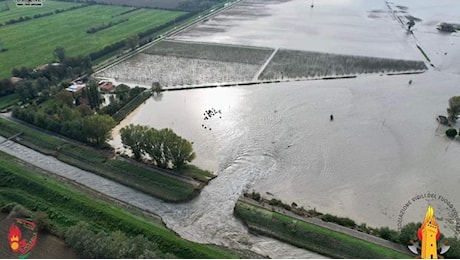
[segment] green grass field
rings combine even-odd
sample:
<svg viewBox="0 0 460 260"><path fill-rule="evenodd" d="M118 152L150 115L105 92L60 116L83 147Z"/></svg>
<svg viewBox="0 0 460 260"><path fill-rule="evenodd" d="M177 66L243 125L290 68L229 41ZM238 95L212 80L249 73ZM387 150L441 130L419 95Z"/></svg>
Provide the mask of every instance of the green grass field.
<svg viewBox="0 0 460 260"><path fill-rule="evenodd" d="M41 7L17 7L13 1L7 1L9 7L11 7L9 11L0 12L0 23L3 23L12 19L17 19L22 16L28 16L32 17L37 14L41 14L51 12L53 12L58 9L66 9L73 6L77 6L81 5L77 3L64 2L52 1L48 1ZM3 8L6 2L0 2L0 9Z"/></svg>
<svg viewBox="0 0 460 260"><path fill-rule="evenodd" d="M250 205L239 200L235 207L235 214L242 219L252 230L281 240L294 245L300 247L334 258L410 258L410 254L404 254L382 246L375 244L347 235L305 222L294 219L285 215L270 211Z"/></svg>
<svg viewBox="0 0 460 260"><path fill-rule="evenodd" d="M7 154L0 152L0 206L14 202L18 203L31 210L39 210L47 213L54 227L54 232L60 233L66 228L74 225L79 221L85 221L96 229L108 231L120 230L132 236L142 234L158 244L160 250L164 252L170 252L181 258L236 258L236 255L182 239L160 224L131 213L113 203L108 203L74 187L49 176L45 177L41 171Z"/></svg>
<svg viewBox="0 0 460 260"><path fill-rule="evenodd" d="M163 24L180 16L183 12L148 9L143 9L123 15L113 16L132 8L129 7L97 5L87 7L10 25L0 27L0 43L3 48L8 48L7 52L0 52L0 78L9 77L13 68L23 66L36 67L53 60L53 50L58 46L63 46L69 56L84 55L102 49L106 46L118 41L126 39L127 37ZM128 18L128 21L93 34L86 33L87 29L107 23L117 21L123 18ZM41 12L51 11L54 1L46 1ZM17 6L11 6L11 10L15 10ZM2 12L2 16L8 12Z"/></svg>

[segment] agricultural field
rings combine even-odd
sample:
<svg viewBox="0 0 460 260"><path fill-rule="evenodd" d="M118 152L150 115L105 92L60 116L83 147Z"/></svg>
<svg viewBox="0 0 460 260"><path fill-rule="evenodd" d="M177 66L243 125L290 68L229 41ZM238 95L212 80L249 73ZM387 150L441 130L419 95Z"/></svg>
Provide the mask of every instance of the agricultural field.
<svg viewBox="0 0 460 260"><path fill-rule="evenodd" d="M252 47L246 46L226 45L207 43L181 42L179 41L163 41L145 50L143 53L155 55L172 56L186 58L211 60L225 62L242 63L247 64L262 65L264 62L270 55L273 51L273 49L267 48Z"/></svg>
<svg viewBox="0 0 460 260"><path fill-rule="evenodd" d="M201 84L246 81L252 80L254 76L267 58L269 57L273 50L266 48L259 48L210 44L164 41L152 47L140 54L125 62L101 72L96 76L103 77L113 78L118 81L138 84L150 86L152 82L156 81L165 86L192 85Z"/></svg>
<svg viewBox="0 0 460 260"><path fill-rule="evenodd" d="M127 5L135 7L147 7L151 8L170 9L176 9L182 1L183 0L130 0L129 3L125 0L96 0L97 3L115 5ZM89 2L91 1L86 1Z"/></svg>
<svg viewBox="0 0 460 260"><path fill-rule="evenodd" d="M51 12L53 12L58 9L66 9L74 6L78 6L82 4L78 4L70 2L47 1L42 7L32 8L23 7L21 8L17 7L13 1L0 1L0 9L4 9L7 5L9 7L9 11L0 11L0 22L1 24L12 19L16 19L22 16L28 16L32 17L35 15Z"/></svg>
<svg viewBox="0 0 460 260"><path fill-rule="evenodd" d="M344 55L304 51L288 50L279 50L259 77L260 80L291 78L302 78L330 76L352 75L366 73L389 73L406 72L423 71L427 69L424 63L420 61L401 60L382 58L358 56Z"/></svg>
<svg viewBox="0 0 460 260"><path fill-rule="evenodd" d="M87 7L52 15L15 24L0 27L1 45L8 50L0 53L0 78L9 77L13 68L23 66L36 67L49 62L53 60L53 50L58 46L64 46L68 56L85 55L100 50L113 43L124 40L129 36L139 33L163 24L184 14L184 12L149 9L142 9L120 15L122 13L133 8L129 7L98 5L92 5ZM118 21L124 17L130 20L103 30L89 35L86 31L96 25ZM47 1L42 12L46 12L54 1ZM13 6L9 12L17 7Z"/></svg>

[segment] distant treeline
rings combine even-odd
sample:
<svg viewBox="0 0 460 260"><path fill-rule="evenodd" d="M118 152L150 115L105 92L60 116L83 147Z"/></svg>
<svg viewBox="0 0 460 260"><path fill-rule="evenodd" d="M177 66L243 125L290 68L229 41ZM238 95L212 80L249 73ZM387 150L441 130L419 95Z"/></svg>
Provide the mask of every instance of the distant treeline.
<svg viewBox="0 0 460 260"><path fill-rule="evenodd" d="M113 15L112 18L118 16L120 16L126 14L142 9L143 8L134 8L129 10L128 10L120 13L116 15Z"/></svg>
<svg viewBox="0 0 460 260"><path fill-rule="evenodd" d="M18 18L9 20L2 24L1 22L0 25L0 26L9 25L27 21L29 20L36 19L48 16L52 16L51 15L60 13L77 9L89 6L89 4L85 4L87 5L82 5L74 6L64 9L57 9L53 12L42 13L40 14L36 14L32 16L22 16Z"/></svg>
<svg viewBox="0 0 460 260"><path fill-rule="evenodd" d="M209 9L218 4L223 4L229 0L187 0L178 2L178 4L172 4L165 5L161 3L161 1L157 4L153 3L149 4L145 4L144 2L139 3L135 3L135 1L130 2L129 4L108 2L101 0L58 0L56 1L70 2L89 3L93 4L108 5L116 5L128 7L129 6L134 6L146 8L151 8L163 10L170 10L190 12L205 11L203 10Z"/></svg>
<svg viewBox="0 0 460 260"><path fill-rule="evenodd" d="M107 24L103 24L99 26L95 27L92 27L86 31L89 34L95 33L105 29L109 28L127 21L129 21L129 19L127 18L123 18L118 21L114 22L110 22Z"/></svg>

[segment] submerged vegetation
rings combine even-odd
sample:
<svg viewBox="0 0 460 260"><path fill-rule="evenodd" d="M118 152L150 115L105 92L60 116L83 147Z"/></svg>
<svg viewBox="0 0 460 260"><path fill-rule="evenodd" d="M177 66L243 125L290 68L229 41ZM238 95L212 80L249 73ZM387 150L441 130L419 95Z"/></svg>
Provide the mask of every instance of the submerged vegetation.
<svg viewBox="0 0 460 260"><path fill-rule="evenodd" d="M184 167L188 163L192 161L195 157L192 146L190 142L174 133L171 129L164 129L158 130L154 128L149 128L145 126L131 124L120 130L121 139L124 146L129 147L132 151L135 159L139 161L144 157L148 155L152 163L157 166L163 168L179 169Z"/></svg>
<svg viewBox="0 0 460 260"><path fill-rule="evenodd" d="M279 50L275 55L269 64L259 78L261 80L274 79L319 77L328 76L351 75L366 73L378 73L405 72L422 71L427 69L423 61L419 61L401 60L382 58L358 56L344 55L304 51L284 50Z"/></svg>

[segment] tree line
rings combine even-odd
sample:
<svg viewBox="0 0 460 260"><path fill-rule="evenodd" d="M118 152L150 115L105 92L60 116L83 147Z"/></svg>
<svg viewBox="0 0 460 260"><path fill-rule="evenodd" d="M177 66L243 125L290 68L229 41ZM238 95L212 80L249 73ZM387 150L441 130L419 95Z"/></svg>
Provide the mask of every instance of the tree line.
<svg viewBox="0 0 460 260"><path fill-rule="evenodd" d="M130 124L120 130L121 139L125 148L131 149L134 159L139 161L148 157L152 164L162 168L179 169L183 167L190 162L196 157L190 142L174 133L172 130L167 128L159 130L145 126Z"/></svg>

